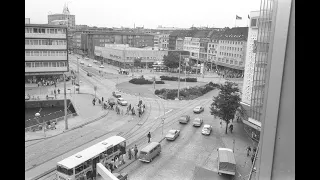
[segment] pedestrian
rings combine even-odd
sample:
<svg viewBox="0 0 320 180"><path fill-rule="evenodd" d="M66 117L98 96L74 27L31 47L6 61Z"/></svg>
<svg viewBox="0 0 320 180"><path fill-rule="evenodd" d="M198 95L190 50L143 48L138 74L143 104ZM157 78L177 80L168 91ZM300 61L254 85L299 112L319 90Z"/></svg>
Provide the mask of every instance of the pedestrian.
<svg viewBox="0 0 320 180"><path fill-rule="evenodd" d="M101 97L103 103L104 99L102 96L102 99Z"/></svg>
<svg viewBox="0 0 320 180"><path fill-rule="evenodd" d="M132 152L130 148L128 150L128 156L129 160L131 160Z"/></svg>
<svg viewBox="0 0 320 180"><path fill-rule="evenodd" d="M229 127L231 134L233 130L233 125L232 123Z"/></svg>
<svg viewBox="0 0 320 180"><path fill-rule="evenodd" d="M56 89L54 89L54 93L56 96Z"/></svg>
<svg viewBox="0 0 320 180"><path fill-rule="evenodd" d="M222 128L222 121L220 119L220 128Z"/></svg>
<svg viewBox="0 0 320 180"><path fill-rule="evenodd" d="M60 94L60 89L58 89L58 94Z"/></svg>
<svg viewBox="0 0 320 180"><path fill-rule="evenodd" d="M131 105L130 103L128 107L129 109L130 111L131 109Z"/></svg>
<svg viewBox="0 0 320 180"><path fill-rule="evenodd" d="M138 151L137 145L135 145L134 150L135 155L135 159L137 159L137 155Z"/></svg>
<svg viewBox="0 0 320 180"><path fill-rule="evenodd" d="M95 103L95 100L94 99L92 101L94 107Z"/></svg>
<svg viewBox="0 0 320 180"><path fill-rule="evenodd" d="M251 151L251 147L249 145L246 150L247 150L247 156L249 156Z"/></svg>
<svg viewBox="0 0 320 180"><path fill-rule="evenodd" d="M117 156L115 159L115 167L118 168L119 164L119 160Z"/></svg>
<svg viewBox="0 0 320 180"><path fill-rule="evenodd" d="M127 163L125 162L126 154L123 154L122 157L122 164L123 164Z"/></svg>
<svg viewBox="0 0 320 180"><path fill-rule="evenodd" d="M255 154L257 149L255 146L253 149L253 154Z"/></svg>
<svg viewBox="0 0 320 180"><path fill-rule="evenodd" d="M148 139L148 143L150 143L151 135L150 131L147 135Z"/></svg>
<svg viewBox="0 0 320 180"><path fill-rule="evenodd" d="M255 156L255 154L252 154L251 158L252 164L253 164Z"/></svg>

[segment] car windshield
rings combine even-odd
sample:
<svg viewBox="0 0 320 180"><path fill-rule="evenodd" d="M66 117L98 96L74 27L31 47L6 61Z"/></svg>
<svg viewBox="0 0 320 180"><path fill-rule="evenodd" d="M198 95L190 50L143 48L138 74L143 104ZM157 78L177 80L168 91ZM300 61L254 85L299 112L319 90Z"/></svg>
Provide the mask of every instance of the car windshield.
<svg viewBox="0 0 320 180"><path fill-rule="evenodd" d="M182 120L186 120L186 116L181 116L180 119Z"/></svg>
<svg viewBox="0 0 320 180"><path fill-rule="evenodd" d="M140 151L140 155L146 155L147 153L143 151Z"/></svg>
<svg viewBox="0 0 320 180"><path fill-rule="evenodd" d="M175 134L175 130L170 130L169 133L170 135L174 135Z"/></svg>
<svg viewBox="0 0 320 180"><path fill-rule="evenodd" d="M195 117L194 122L200 122L200 118L196 118Z"/></svg>
<svg viewBox="0 0 320 180"><path fill-rule="evenodd" d="M211 127L206 126L202 129L207 130L211 129L209 128Z"/></svg>

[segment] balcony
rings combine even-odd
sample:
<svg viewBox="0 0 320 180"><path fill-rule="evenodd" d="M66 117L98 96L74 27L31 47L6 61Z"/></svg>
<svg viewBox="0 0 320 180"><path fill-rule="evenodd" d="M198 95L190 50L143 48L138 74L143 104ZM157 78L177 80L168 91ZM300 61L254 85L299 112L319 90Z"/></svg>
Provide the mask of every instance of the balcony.
<svg viewBox="0 0 320 180"><path fill-rule="evenodd" d="M25 61L49 61L60 60L58 61L63 60L67 60L67 56L25 56Z"/></svg>
<svg viewBox="0 0 320 180"><path fill-rule="evenodd" d="M28 49L33 50L31 49L46 50L56 50L67 49L67 45L25 45L25 49L27 50Z"/></svg>
<svg viewBox="0 0 320 180"><path fill-rule="evenodd" d="M34 73L49 72L64 72L68 71L68 67L25 67L25 73Z"/></svg>
<svg viewBox="0 0 320 180"><path fill-rule="evenodd" d="M25 38L49 38L56 39L54 38L59 39L65 39L67 38L66 34L54 34L38 33L25 33Z"/></svg>

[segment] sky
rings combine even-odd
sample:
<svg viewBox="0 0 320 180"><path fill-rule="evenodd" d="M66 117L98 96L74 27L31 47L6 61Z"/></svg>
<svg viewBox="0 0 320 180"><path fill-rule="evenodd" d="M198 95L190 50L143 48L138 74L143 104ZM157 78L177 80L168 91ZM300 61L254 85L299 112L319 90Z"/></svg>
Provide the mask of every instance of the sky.
<svg viewBox="0 0 320 180"><path fill-rule="evenodd" d="M30 22L34 24L44 24L48 23L48 14L62 13L64 5L67 2L70 13L75 16L76 25L84 25L102 27L126 27L133 28L135 23L135 27L156 28L160 25L163 27L170 27L189 28L193 26L197 27L204 26L221 28L226 27L232 27L236 26L243 27L247 26L248 22L248 16L251 11L258 11L260 8L260 0L68 0L25 0L25 18L30 18ZM243 20L235 20L237 14Z"/></svg>

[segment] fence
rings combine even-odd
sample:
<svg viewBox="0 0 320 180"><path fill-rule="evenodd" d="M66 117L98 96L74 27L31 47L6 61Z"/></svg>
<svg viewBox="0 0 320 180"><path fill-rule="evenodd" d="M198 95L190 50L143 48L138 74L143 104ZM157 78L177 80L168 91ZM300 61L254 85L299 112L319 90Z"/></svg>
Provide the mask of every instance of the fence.
<svg viewBox="0 0 320 180"><path fill-rule="evenodd" d="M45 122L41 123L25 128L25 132L32 132L40 130L41 129L39 127L43 128L43 124L47 122L46 120ZM64 120L64 116L50 120L48 120L50 123L55 122L57 125L58 121ZM72 117L77 116L77 113L71 113L73 114L69 114L68 113L67 118L71 118Z"/></svg>

